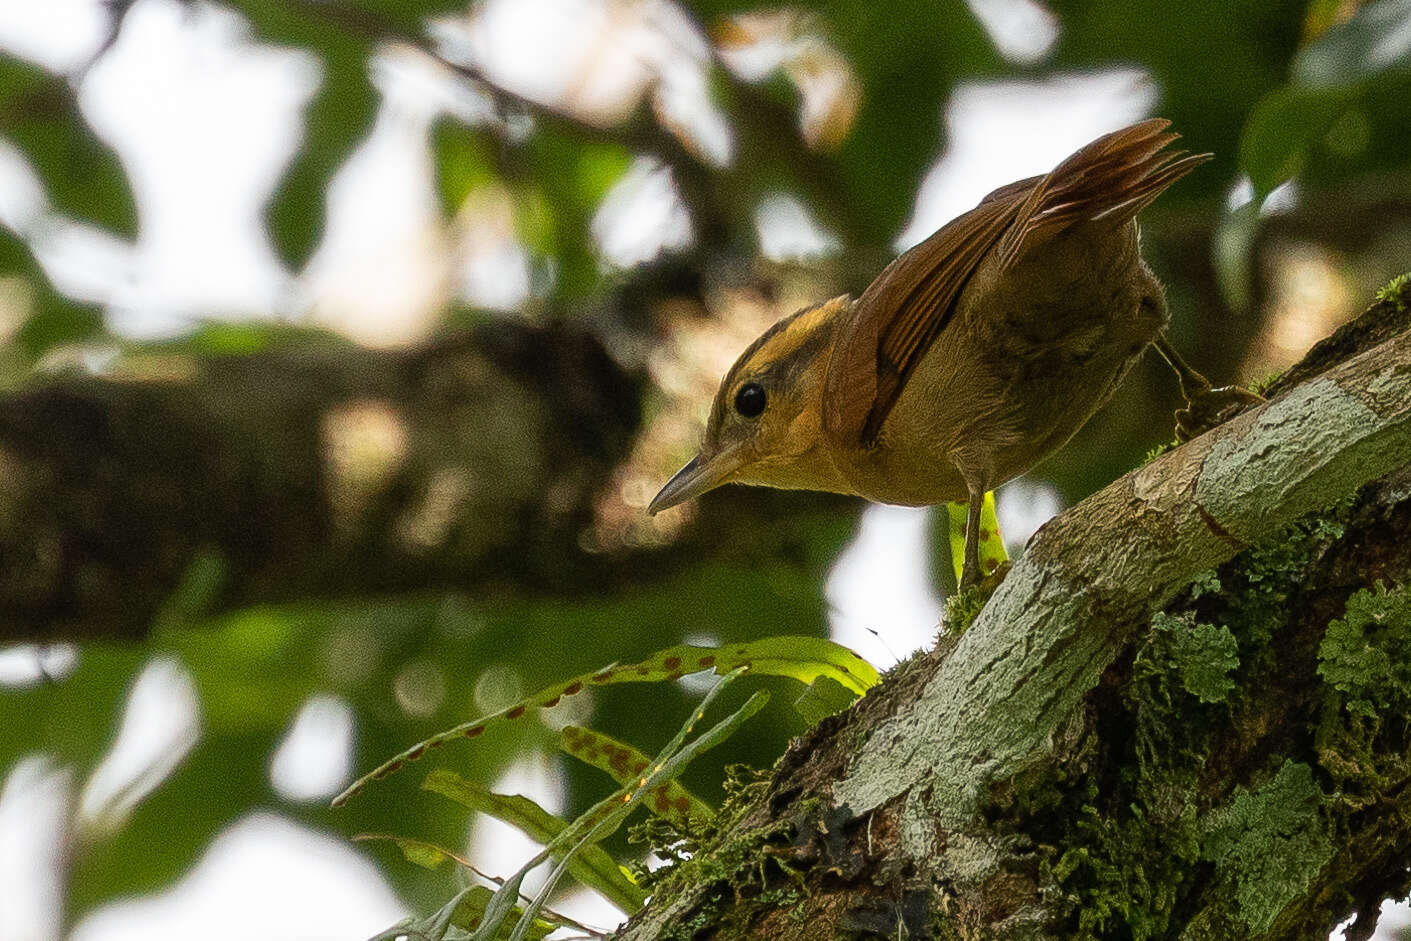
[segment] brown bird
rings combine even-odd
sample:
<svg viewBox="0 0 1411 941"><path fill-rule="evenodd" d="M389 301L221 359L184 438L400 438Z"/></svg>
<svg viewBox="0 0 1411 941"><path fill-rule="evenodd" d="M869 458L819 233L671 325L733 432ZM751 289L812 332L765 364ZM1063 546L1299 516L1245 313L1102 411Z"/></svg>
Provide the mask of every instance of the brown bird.
<svg viewBox="0 0 1411 941"><path fill-rule="evenodd" d="M714 401L700 453L668 482L648 507L653 514L729 482L854 494L878 502L911 506L968 500L963 586L979 581L978 530L984 493L1027 470L1068 441L1112 393L1131 365L1153 341L1179 374L1192 412L1207 415L1258 397L1240 390L1214 390L1176 354L1162 334L1168 319L1162 287L1140 256L1136 216L1166 189L1211 156L1166 149L1179 135L1165 132L1170 122L1155 118L1100 137L1067 158L1049 173L1003 186L890 264L857 299L841 296L782 319L747 348L724 377Z"/></svg>

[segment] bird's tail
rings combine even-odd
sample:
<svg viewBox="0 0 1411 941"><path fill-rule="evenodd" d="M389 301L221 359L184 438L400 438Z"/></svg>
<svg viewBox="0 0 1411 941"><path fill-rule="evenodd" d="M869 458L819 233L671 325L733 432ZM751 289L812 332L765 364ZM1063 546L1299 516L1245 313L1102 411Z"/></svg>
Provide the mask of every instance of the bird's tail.
<svg viewBox="0 0 1411 941"><path fill-rule="evenodd" d="M1173 183L1213 156L1209 153L1191 154L1185 151L1165 149L1180 137L1165 130L1171 122L1160 118L1147 120L1097 138L1079 150L1034 183L997 248L1003 265L1012 265L1024 251L1045 238L1081 222L1107 220L1120 224L1131 220Z"/></svg>

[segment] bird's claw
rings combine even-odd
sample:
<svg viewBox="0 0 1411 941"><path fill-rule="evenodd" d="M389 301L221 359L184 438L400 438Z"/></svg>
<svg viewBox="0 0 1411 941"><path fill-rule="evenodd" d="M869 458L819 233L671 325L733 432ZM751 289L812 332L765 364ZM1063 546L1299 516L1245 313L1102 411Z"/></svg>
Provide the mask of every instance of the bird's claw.
<svg viewBox="0 0 1411 941"><path fill-rule="evenodd" d="M1247 409L1266 402L1262 396L1238 386L1228 386L1217 388L1208 388L1187 398L1186 408L1175 411L1176 435L1179 442L1186 442L1231 419Z"/></svg>

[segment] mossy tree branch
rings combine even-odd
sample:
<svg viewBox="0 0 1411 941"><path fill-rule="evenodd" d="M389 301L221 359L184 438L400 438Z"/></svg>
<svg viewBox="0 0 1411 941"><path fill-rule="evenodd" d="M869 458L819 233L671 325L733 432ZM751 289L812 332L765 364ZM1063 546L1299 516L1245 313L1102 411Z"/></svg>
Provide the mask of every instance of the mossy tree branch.
<svg viewBox="0 0 1411 941"><path fill-rule="evenodd" d="M873 737L835 793L837 800L863 812L925 784L931 791L924 810L944 825L970 820L991 783L1016 773L1049 750L1050 741L1135 627L1144 623L1197 574L1225 562L1245 547L1403 465L1411 454L1411 335L1403 335L1129 474L1045 527L924 691Z"/></svg>
<svg viewBox="0 0 1411 941"><path fill-rule="evenodd" d="M1126 475L1043 528L969 630L901 668L850 713L815 729L785 757L765 792L744 805L716 842L671 877L622 938L691 937L703 929L732 937L1022 937L1301 938L1325 935L1337 920L1361 911L1354 933L1366 937L1381 898L1405 891L1411 838L1411 731L1403 717L1411 697L1411 590L1411 547L1411 318L1401 297L1388 297L1312 352L1263 405ZM760 835L746 864L730 867L751 833ZM798 892L779 890L805 872Z"/></svg>

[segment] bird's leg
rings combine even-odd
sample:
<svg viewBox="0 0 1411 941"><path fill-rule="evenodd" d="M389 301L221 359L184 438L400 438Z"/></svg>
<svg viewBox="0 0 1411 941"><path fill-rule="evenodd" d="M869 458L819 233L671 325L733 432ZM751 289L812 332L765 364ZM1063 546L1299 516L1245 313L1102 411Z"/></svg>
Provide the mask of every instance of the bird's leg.
<svg viewBox="0 0 1411 941"><path fill-rule="evenodd" d="M988 490L988 475L982 475L979 479L971 478L967 476L968 502L962 576L958 587L962 590L978 584L981 578L979 552L981 516L985 495Z"/></svg>
<svg viewBox="0 0 1411 941"><path fill-rule="evenodd" d="M1247 408L1262 403L1264 398L1239 386L1212 388L1211 383L1183 359L1163 332L1154 341L1155 348L1176 374L1187 407L1175 412L1177 439L1184 442L1228 420Z"/></svg>
<svg viewBox="0 0 1411 941"><path fill-rule="evenodd" d="M1212 390L1210 382L1201 374L1188 364L1170 342L1164 332L1157 335L1154 344L1157 351L1177 375L1182 395L1189 402Z"/></svg>

